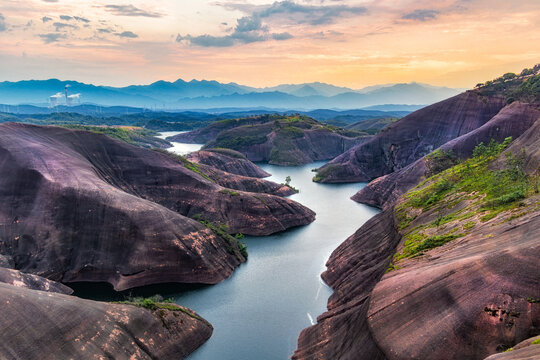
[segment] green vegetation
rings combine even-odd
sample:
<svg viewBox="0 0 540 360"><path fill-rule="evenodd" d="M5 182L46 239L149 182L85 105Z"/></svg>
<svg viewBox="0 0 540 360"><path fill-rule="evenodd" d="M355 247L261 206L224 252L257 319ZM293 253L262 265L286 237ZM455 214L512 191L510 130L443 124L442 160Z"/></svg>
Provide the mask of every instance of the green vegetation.
<svg viewBox="0 0 540 360"><path fill-rule="evenodd" d="M522 200L538 191L535 186L537 181L536 176L527 175L524 171L525 156L524 152L517 154L505 152L504 158L501 154L509 145L512 139L507 137L501 144L493 141L487 144L480 143L474 150L473 155L470 159L460 161L450 152L437 151L428 156L428 172L432 176L404 195L404 200L396 209L399 231L405 231L403 238L403 248L395 255L389 271L393 269L400 260L424 255L425 251L441 246L467 234L459 231L468 231L477 225L478 221L486 222L496 217L503 211L512 211L523 206ZM435 219L428 223L417 224L410 230L411 224L421 214L427 212L434 215L438 213ZM512 214L510 218L524 215L523 214ZM461 202L465 206L458 206Z"/></svg>
<svg viewBox="0 0 540 360"><path fill-rule="evenodd" d="M319 169L316 174L312 179L315 182L319 182L321 181L335 171L341 168L340 165L336 164L328 164L323 168Z"/></svg>
<svg viewBox="0 0 540 360"><path fill-rule="evenodd" d="M153 150L157 152L159 152L168 156L172 159L178 162L184 166L186 168L198 174L204 178L212 182L215 182L208 175L201 171L199 165L188 160L184 157L180 155L171 152L167 150L155 148L151 150Z"/></svg>
<svg viewBox="0 0 540 360"><path fill-rule="evenodd" d="M530 178L523 172L524 159L521 155L517 157L512 154L507 155L505 167L501 170L492 169L490 166L503 150L508 146L512 139L508 137L503 143L499 144L492 140L488 145L480 144L474 150L473 157L450 168L428 179L428 185L416 190L409 192L407 196L408 202L412 207L427 210L440 202L442 198L461 193L472 194L478 196L483 195L483 205L481 209L492 212L496 212L505 208L519 200L525 198L530 186Z"/></svg>
<svg viewBox="0 0 540 360"><path fill-rule="evenodd" d="M225 189L225 188L218 191L222 194L229 194L231 196L240 196L240 193L237 192L229 189Z"/></svg>
<svg viewBox="0 0 540 360"><path fill-rule="evenodd" d="M299 148L299 140L305 139L306 131L318 132L317 131L334 133L346 137L355 138L368 135L366 133L343 129L330 125L326 125L306 116L300 115L284 116L274 115L264 117L264 119L256 118L241 119L221 121L214 124L204 130L208 133L217 133L216 138L205 145L205 149L224 148L240 151L252 146L268 143L271 138L272 146L268 159L270 163L293 165L298 165L306 162L306 156Z"/></svg>
<svg viewBox="0 0 540 360"><path fill-rule="evenodd" d="M100 114L88 115L72 112L59 112L50 114L0 114L0 122L10 121L27 123L39 125L66 125L73 124L97 126L128 126L143 127L150 130L161 131L186 131L204 127L219 119L218 115L198 113L180 112L182 113L160 112L148 112L120 115L102 115Z"/></svg>
<svg viewBox="0 0 540 360"><path fill-rule="evenodd" d="M213 149L208 149L208 151L228 156L232 158L240 159L244 159L245 161L246 157L244 155L236 151L230 149L222 148L211 148Z"/></svg>
<svg viewBox="0 0 540 360"><path fill-rule="evenodd" d="M291 180L291 177L289 176L287 176L285 180L285 183L282 183L282 185L286 186L293 190L297 193L299 193L299 189L296 188L290 184Z"/></svg>
<svg viewBox="0 0 540 360"><path fill-rule="evenodd" d="M484 83L477 84L476 89L481 95L488 96L498 94L505 96L508 103L510 103L518 100L528 102L535 101L540 99L540 64L536 64L533 68L523 70L519 75L511 73L507 73L500 77L491 81Z"/></svg>
<svg viewBox="0 0 540 360"><path fill-rule="evenodd" d="M154 131L138 127L128 126L93 126L83 125L65 124L60 126L72 129L83 130L106 135L133 145L143 146L147 147L169 145L167 141L157 138L158 133Z"/></svg>
<svg viewBox="0 0 540 360"><path fill-rule="evenodd" d="M537 339L531 342L531 345L536 345L540 344L540 338L538 339Z"/></svg>
<svg viewBox="0 0 540 360"><path fill-rule="evenodd" d="M247 246L239 240L243 238L243 234L237 234L234 236L230 235L229 231L229 227L225 224L219 223L213 223L207 220L203 219L200 214L196 214L193 218L207 227L212 231L219 237L224 240L227 246L227 251L232 255L236 255L237 259L241 262L248 257Z"/></svg>
<svg viewBox="0 0 540 360"><path fill-rule="evenodd" d="M452 150L447 151L442 149L438 149L429 154L426 158L426 166L428 170L426 176L430 177L439 173L451 167L456 165L458 162L458 158L454 155Z"/></svg>
<svg viewBox="0 0 540 360"><path fill-rule="evenodd" d="M167 310L175 312L182 312L193 318L206 323L209 324L208 322L200 317L195 313L189 309L178 305L173 302L173 299L165 299L160 295L155 295L148 298L138 297L132 298L128 297L126 301L111 302L114 304L122 304L135 306L144 308L152 311L159 310ZM164 313L160 312L160 316L164 316Z"/></svg>

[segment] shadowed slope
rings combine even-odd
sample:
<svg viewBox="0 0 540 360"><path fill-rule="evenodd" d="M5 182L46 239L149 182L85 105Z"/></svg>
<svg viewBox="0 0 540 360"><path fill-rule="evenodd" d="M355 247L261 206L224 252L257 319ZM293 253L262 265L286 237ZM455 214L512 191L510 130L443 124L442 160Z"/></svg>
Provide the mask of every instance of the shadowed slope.
<svg viewBox="0 0 540 360"><path fill-rule="evenodd" d="M311 222L315 216L312 211L290 200L264 194L239 193L233 196L221 187L165 155L126 144L101 135L52 127L42 127L17 124L2 124L0 128L0 165L5 176L0 178L0 223L1 227L0 252L13 257L15 268L65 282L86 281L108 281L118 290L162 282L216 283L226 278L244 260L236 243L220 237L198 222L187 217L200 214L207 220L228 224L232 232L266 234Z"/></svg>
<svg viewBox="0 0 540 360"><path fill-rule="evenodd" d="M538 105L516 102L503 108L500 112L481 127L448 142L439 148L445 151L450 151L461 159L470 157L476 145L482 142L486 144L493 140L501 142L507 137L518 138L540 118L540 109ZM381 177L374 180L352 197L355 201L379 207L390 206L404 193L418 184L427 171L426 165L427 157L423 157L409 165L390 174Z"/></svg>
<svg viewBox="0 0 540 360"><path fill-rule="evenodd" d="M174 310L162 309L150 310L130 305L111 304L85 300L55 292L32 290L34 288L42 289L50 284L49 280L42 279L42 286L16 286L0 283L0 300L3 314L0 321L0 357L7 359L57 359L61 358L88 359L104 358L125 359L159 359L184 358L204 343L212 334L212 326L186 308L170 307ZM51 285L51 291L56 287L63 285ZM21 273L18 277L27 277Z"/></svg>
<svg viewBox="0 0 540 360"><path fill-rule="evenodd" d="M421 109L409 115L390 125L372 138L339 156L321 168L316 175L316 180L322 182L354 182L369 181L402 168L422 157L449 141L467 133L485 124L505 106L506 100L501 96L484 97L473 91L468 91L464 93L430 106Z"/></svg>

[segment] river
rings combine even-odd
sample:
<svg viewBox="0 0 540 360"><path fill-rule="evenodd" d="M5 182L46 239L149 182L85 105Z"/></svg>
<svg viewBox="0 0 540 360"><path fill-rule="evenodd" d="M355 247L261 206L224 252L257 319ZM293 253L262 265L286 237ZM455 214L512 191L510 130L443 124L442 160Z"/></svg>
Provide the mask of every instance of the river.
<svg viewBox="0 0 540 360"><path fill-rule="evenodd" d="M325 269L325 263L332 251L365 222L377 213L376 209L354 202L348 198L366 184L320 184L312 182L313 173L311 169L322 166L324 161L296 167L282 167L262 164L261 168L273 175L268 180L283 182L288 175L292 178L291 184L301 192L290 197L317 212L316 220L311 224L267 237L247 237L243 240L248 248L249 260L235 271L230 278L217 285L200 287L173 294L173 298L176 303L193 309L214 325L214 333L207 343L187 358L191 360L283 360L289 358L295 349L300 331L316 322L316 317L324 312L331 289L321 281L320 275ZM187 145L192 152L201 145L173 143L174 147L168 150L184 154Z"/></svg>

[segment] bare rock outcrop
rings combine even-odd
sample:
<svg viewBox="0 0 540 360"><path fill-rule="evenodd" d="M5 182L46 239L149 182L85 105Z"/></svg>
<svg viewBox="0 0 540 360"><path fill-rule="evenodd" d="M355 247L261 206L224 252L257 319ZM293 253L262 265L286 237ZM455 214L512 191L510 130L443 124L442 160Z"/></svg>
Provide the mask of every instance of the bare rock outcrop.
<svg viewBox="0 0 540 360"><path fill-rule="evenodd" d="M240 153L236 151L228 149L211 149L209 150L203 150L191 153L186 156L187 159L195 163L204 164L229 173L248 177L263 178L271 175L246 158Z"/></svg>
<svg viewBox="0 0 540 360"><path fill-rule="evenodd" d="M94 281L110 282L117 290L165 282L200 283L214 284L228 277L244 259L237 244L219 236L197 221L189 218L199 214L207 220L229 225L231 232L262 235L309 223L314 220L314 213L296 202L276 196L243 192L233 192L216 184L167 155L133 146L98 134L61 128L5 123L0 126L0 167L3 175L0 179L0 252L13 260L14 268L61 282Z"/></svg>
<svg viewBox="0 0 540 360"><path fill-rule="evenodd" d="M156 308L152 310L125 304L114 304L85 300L64 294L59 290L62 284L51 284L50 280L42 279L40 286L38 277L32 277L32 284L20 286L0 282L0 303L2 303L2 315L0 319L0 359L94 359L99 358L130 359L181 359L193 352L211 336L213 329L211 325L189 309L168 304L167 308ZM29 275L19 274L13 278L27 279ZM48 291L31 290L35 288L44 290L48 287Z"/></svg>
<svg viewBox="0 0 540 360"><path fill-rule="evenodd" d="M439 148L445 151L451 151L459 158L463 159L471 156L475 147L482 142L486 144L493 140L501 143L507 136L516 139L526 132L540 117L540 107L534 104L515 102L504 108L484 125L466 134L449 141ZM391 205L403 194L418 184L426 174L426 156L409 165L392 173L378 178L374 180L352 197L353 200L382 208ZM519 153L518 145L512 145L515 154ZM536 147L529 144L522 144L531 149Z"/></svg>
<svg viewBox="0 0 540 360"><path fill-rule="evenodd" d="M468 91L454 97L421 109L409 115L390 125L372 138L351 149L320 168L316 176L317 181L330 183L349 182L365 182L401 169L410 164L451 140L474 130L485 124L507 104L504 97L496 95L489 97L483 96L474 91Z"/></svg>

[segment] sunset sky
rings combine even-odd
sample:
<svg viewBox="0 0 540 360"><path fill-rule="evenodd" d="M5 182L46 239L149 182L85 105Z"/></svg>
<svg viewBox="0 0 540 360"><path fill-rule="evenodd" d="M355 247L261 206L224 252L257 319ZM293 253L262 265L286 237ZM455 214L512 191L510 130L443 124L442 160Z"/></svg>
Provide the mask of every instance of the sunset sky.
<svg viewBox="0 0 540 360"><path fill-rule="evenodd" d="M107 85L145 84L158 80L209 79L255 86L272 86L281 83L296 83L318 81L356 88L377 84L415 81L453 87L468 87L510 71L516 72L540 62L540 0L450 0L436 1L414 0L331 0L273 1L259 0L213 1L197 0L111 1L63 0L0 0L0 81L9 80L60 78Z"/></svg>

